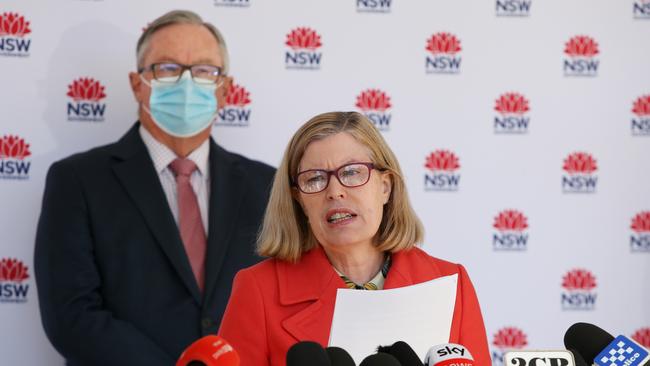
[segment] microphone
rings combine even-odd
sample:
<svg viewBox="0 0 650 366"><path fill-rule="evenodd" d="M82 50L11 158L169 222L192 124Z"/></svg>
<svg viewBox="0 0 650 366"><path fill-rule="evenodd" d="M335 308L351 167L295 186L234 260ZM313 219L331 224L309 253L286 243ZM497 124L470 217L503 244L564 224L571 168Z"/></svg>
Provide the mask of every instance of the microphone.
<svg viewBox="0 0 650 366"><path fill-rule="evenodd" d="M387 353L383 353L379 352L381 353L374 354L367 357L361 362L359 366L402 366L398 360L393 356Z"/></svg>
<svg viewBox="0 0 650 366"><path fill-rule="evenodd" d="M341 348L332 346L325 348L325 350L328 356L332 366L356 366L355 362L348 352Z"/></svg>
<svg viewBox="0 0 650 366"><path fill-rule="evenodd" d="M406 342L402 341L398 341L389 346L379 346L377 350L380 353L390 354L398 360L402 366L423 366L422 362L417 354Z"/></svg>
<svg viewBox="0 0 650 366"><path fill-rule="evenodd" d="M592 324L586 323L576 323L569 328L565 335L565 346L574 348L582 355L587 362L592 361L597 366L627 366L650 365L650 354L646 349L631 339L621 334L615 338L610 334L602 329Z"/></svg>
<svg viewBox="0 0 650 366"><path fill-rule="evenodd" d="M286 362L286 366L302 366L306 365L315 366L331 366L331 364L327 353L319 343L311 341L301 341L290 347L287 353Z"/></svg>
<svg viewBox="0 0 650 366"><path fill-rule="evenodd" d="M233 348L226 340L219 336L215 335L209 335L199 339L186 348L177 361L176 366L240 366L240 359L237 352Z"/></svg>
<svg viewBox="0 0 650 366"><path fill-rule="evenodd" d="M470 352L464 346L453 343L447 343L445 344L437 345L430 348L426 355L424 362L425 366L474 366L475 364Z"/></svg>
<svg viewBox="0 0 650 366"><path fill-rule="evenodd" d="M565 333L564 340L565 347L570 350L574 350L577 354L581 355L584 360L588 363L592 362L601 350L603 350L614 338L613 336L599 327L588 323L583 323L579 322L570 326Z"/></svg>
<svg viewBox="0 0 650 366"><path fill-rule="evenodd" d="M581 364L576 363L572 352L567 350L554 350L552 351L512 351L505 354L504 364L516 366L587 366L583 359Z"/></svg>

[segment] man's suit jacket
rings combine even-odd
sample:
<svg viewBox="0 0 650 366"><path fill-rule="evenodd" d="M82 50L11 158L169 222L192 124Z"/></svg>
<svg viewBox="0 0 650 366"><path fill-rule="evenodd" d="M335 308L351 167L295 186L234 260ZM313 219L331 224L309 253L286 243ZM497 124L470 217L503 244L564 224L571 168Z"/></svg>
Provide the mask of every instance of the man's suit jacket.
<svg viewBox="0 0 650 366"><path fill-rule="evenodd" d="M225 151L211 140L209 157L210 171L209 224L207 241L205 292L201 294L193 274L176 224L152 161L138 131L138 122L118 142L69 157L53 164L48 173L35 245L35 271L43 326L52 344L67 360L69 365L153 365L173 365L185 347L203 335L216 333L230 293L232 280L237 271L261 260L254 254L255 238L266 206L274 168Z"/></svg>
<svg viewBox="0 0 650 366"><path fill-rule="evenodd" d="M337 289L346 287L329 262L322 248L318 247L305 254L296 265L273 259L264 261L240 272L236 275L230 300L219 332L240 354L242 366L285 366L287 349L299 341L315 341L326 347L328 342ZM384 289L396 288L423 282L443 276L458 274L458 286L449 342L465 345L474 357L476 365L487 366L491 365L485 329L478 301L472 284L463 266L432 257L416 248L392 254L392 264L384 284Z"/></svg>

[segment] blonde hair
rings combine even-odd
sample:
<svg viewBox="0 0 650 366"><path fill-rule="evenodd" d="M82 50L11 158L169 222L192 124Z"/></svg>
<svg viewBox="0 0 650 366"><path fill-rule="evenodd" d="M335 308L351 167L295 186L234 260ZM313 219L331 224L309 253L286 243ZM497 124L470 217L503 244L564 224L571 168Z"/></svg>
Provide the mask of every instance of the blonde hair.
<svg viewBox="0 0 650 366"><path fill-rule="evenodd" d="M378 169L386 172L391 175L391 195L383 210L383 216L376 238L377 250L394 252L414 247L423 240L423 226L410 205L402 172L395 156L381 135L367 117L357 112L331 112L317 115L304 124L293 136L287 147L275 176L263 222L257 241L257 251L260 255L293 262L298 261L302 255L316 246L317 242L311 231L308 221L300 205L292 194L292 180L298 172L300 162L308 145L312 142L343 132L350 134L357 141L369 149L372 161Z"/></svg>

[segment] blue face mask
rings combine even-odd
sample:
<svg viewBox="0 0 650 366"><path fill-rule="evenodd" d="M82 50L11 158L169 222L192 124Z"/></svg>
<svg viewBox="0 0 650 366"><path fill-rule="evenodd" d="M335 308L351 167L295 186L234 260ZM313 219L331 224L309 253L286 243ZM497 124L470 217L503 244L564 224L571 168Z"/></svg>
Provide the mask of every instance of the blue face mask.
<svg viewBox="0 0 650 366"><path fill-rule="evenodd" d="M203 85L195 83L187 70L176 83L166 83L153 79L149 84L145 79L141 79L152 88L149 103L150 109L143 107L150 115L157 126L170 135L177 137L191 137L206 129L215 119L217 112L217 100L215 94L216 84Z"/></svg>

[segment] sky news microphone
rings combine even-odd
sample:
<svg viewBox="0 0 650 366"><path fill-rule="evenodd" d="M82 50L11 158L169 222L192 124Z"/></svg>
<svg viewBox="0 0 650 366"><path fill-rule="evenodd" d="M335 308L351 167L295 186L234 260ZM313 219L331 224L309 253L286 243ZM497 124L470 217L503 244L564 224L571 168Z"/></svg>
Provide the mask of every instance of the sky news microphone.
<svg viewBox="0 0 650 366"><path fill-rule="evenodd" d="M476 366L470 352L462 345L452 343L448 343L431 347L427 353L424 362L424 366Z"/></svg>
<svg viewBox="0 0 650 366"><path fill-rule="evenodd" d="M240 359L237 353L229 343L221 337L216 335L209 335L199 339L190 345L181 355L175 366L240 366Z"/></svg>
<svg viewBox="0 0 650 366"><path fill-rule="evenodd" d="M384 353L389 354L396 358L400 362L401 366L423 366L422 362L417 354L406 342L402 341L398 341L389 346L379 346L377 350L380 353Z"/></svg>
<svg viewBox="0 0 650 366"><path fill-rule="evenodd" d="M379 352L381 353L374 354L367 357L361 362L359 366L402 366L398 360L393 356L387 353L383 353Z"/></svg>
<svg viewBox="0 0 650 366"><path fill-rule="evenodd" d="M325 350L330 360L331 366L356 366L355 362L349 353L343 349L339 347L326 347Z"/></svg>
<svg viewBox="0 0 650 366"><path fill-rule="evenodd" d="M302 341L295 344L288 349L286 360L286 366L331 366L331 364L327 353L319 343L311 341Z"/></svg>
<svg viewBox="0 0 650 366"><path fill-rule="evenodd" d="M597 366L650 366L650 355L648 351L640 345L628 337L621 335L615 338L609 333L605 331L601 328L589 323L576 323L569 328L565 335L564 341L567 348L576 350L588 362L592 362Z"/></svg>
<svg viewBox="0 0 650 366"><path fill-rule="evenodd" d="M556 350L554 351L510 351L505 354L504 364L510 366L588 366L584 361L579 365L575 360L574 355L571 351L565 350Z"/></svg>

